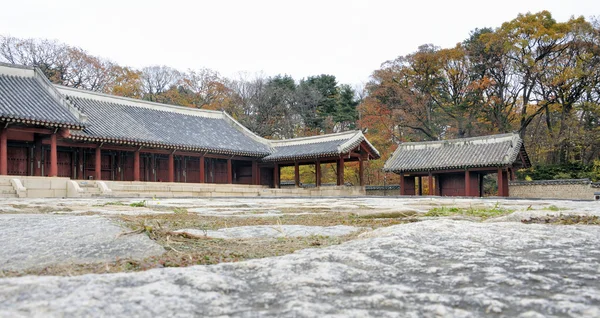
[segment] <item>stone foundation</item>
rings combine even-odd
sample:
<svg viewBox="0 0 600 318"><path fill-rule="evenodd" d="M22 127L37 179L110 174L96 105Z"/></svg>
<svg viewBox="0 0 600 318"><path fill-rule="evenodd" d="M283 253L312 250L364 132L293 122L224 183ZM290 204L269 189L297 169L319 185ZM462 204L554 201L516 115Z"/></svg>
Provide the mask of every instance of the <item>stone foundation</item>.
<svg viewBox="0 0 600 318"><path fill-rule="evenodd" d="M331 186L316 188L292 188L276 189L254 185L195 183L140 182L114 181L72 180L66 178L1 176L0 181L7 189L1 196L6 197L46 198L81 197L107 197L150 198L154 197L163 198L186 197L255 197L264 196L268 197L297 196L305 197L338 196L360 196L365 195L365 187L343 186Z"/></svg>

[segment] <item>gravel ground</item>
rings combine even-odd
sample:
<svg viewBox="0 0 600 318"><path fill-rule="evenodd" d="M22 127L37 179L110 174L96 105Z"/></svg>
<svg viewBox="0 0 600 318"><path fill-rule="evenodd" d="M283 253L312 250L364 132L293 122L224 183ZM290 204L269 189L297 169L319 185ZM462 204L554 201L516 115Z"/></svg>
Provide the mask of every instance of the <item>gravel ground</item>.
<svg viewBox="0 0 600 318"><path fill-rule="evenodd" d="M0 316L10 317L27 316L51 317L72 316L128 316L143 317L166 316L306 317L325 316L350 317L478 317L487 316L512 317L600 317L600 226L584 226L528 225L515 222L476 222L439 219L382 228L362 234L362 238L339 245L320 249L309 249L284 256L208 266L156 269L144 272L66 277L28 277L0 279Z"/></svg>

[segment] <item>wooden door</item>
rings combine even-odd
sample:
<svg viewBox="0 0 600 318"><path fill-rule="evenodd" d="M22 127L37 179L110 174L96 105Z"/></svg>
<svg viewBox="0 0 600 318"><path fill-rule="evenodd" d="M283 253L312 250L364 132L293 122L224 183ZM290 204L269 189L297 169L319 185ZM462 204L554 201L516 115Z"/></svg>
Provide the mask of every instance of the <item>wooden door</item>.
<svg viewBox="0 0 600 318"><path fill-rule="evenodd" d="M185 162L186 166L185 173L186 178L186 182L191 183L199 183L200 181L200 159L198 158L191 157L187 157Z"/></svg>
<svg viewBox="0 0 600 318"><path fill-rule="evenodd" d="M465 187L465 174L445 174L440 178L440 182L441 194L443 196L466 196Z"/></svg>
<svg viewBox="0 0 600 318"><path fill-rule="evenodd" d="M8 175L16 175L25 176L29 175L29 148L23 147L17 147L7 146L7 154L8 156L7 161Z"/></svg>

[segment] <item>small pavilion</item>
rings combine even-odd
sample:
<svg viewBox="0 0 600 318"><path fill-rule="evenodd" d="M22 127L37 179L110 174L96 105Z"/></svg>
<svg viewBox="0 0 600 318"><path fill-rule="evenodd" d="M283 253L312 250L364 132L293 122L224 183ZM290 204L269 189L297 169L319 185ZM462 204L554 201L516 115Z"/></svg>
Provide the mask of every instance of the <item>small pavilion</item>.
<svg viewBox="0 0 600 318"><path fill-rule="evenodd" d="M384 165L384 171L400 174L400 195L423 195L423 179L427 180L430 195L479 197L483 195L483 177L487 174L497 173L498 196L509 196L508 181L515 179L515 170L531 167L531 165L522 140L518 134L514 133L502 134L451 140L402 143Z"/></svg>

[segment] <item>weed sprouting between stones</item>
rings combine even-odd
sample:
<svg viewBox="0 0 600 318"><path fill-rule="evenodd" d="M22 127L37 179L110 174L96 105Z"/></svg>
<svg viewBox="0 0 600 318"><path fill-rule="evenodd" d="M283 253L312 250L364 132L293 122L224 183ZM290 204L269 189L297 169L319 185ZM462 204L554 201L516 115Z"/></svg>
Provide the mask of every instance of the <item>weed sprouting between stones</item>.
<svg viewBox="0 0 600 318"><path fill-rule="evenodd" d="M423 216L434 217L457 216L462 216L477 217L482 219L486 219L500 216L508 214L514 212L514 210L501 207L497 202L494 207L490 208L477 208L471 207L467 208L451 207L437 207L430 210Z"/></svg>

